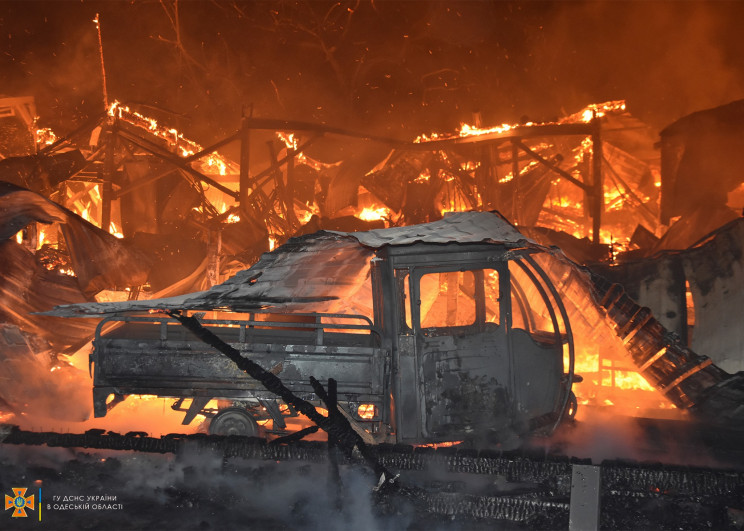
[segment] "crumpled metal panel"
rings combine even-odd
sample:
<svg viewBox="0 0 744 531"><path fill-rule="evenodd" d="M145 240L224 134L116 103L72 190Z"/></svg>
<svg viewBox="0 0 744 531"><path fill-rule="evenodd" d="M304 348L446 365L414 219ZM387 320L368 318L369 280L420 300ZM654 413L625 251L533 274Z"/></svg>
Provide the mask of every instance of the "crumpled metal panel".
<svg viewBox="0 0 744 531"><path fill-rule="evenodd" d="M48 270L38 262L30 251L13 240L0 242L0 320L14 323L26 332L42 336L56 347L61 349L91 337L96 325L87 320L75 319L58 319L34 314L52 308L56 305L80 303L87 300L79 288L75 278Z"/></svg>
<svg viewBox="0 0 744 531"><path fill-rule="evenodd" d="M353 233L323 231L310 235L294 238L270 253L265 253L255 265L207 291L168 298L124 302L79 304L59 307L48 314L66 317L167 309L248 311L265 308L290 308L294 311L338 312L343 309L368 315L361 307L368 306L371 313L371 292L360 291L368 289L369 261L374 254L374 250L384 246L406 246L417 242L436 243L506 243L515 246L527 245L543 249L531 240L528 240L498 214L486 212L452 213L439 221L425 224Z"/></svg>
<svg viewBox="0 0 744 531"><path fill-rule="evenodd" d="M33 222L49 223L60 222L75 273L77 283L85 294L92 295L103 289L119 286L131 286L144 284L147 278L149 257L132 246L90 223L74 213L40 195L12 184L0 181L0 241L8 240L14 234Z"/></svg>
<svg viewBox="0 0 744 531"><path fill-rule="evenodd" d="M514 227L498 214L486 212L462 212L449 214L442 219L434 222L409 226L375 230L357 233L339 233L357 239L362 245L373 248L380 248L387 245L398 246L408 245L419 242L432 243L482 243L480 242L517 244L523 242L532 244L536 246L535 242L529 240Z"/></svg>
<svg viewBox="0 0 744 531"><path fill-rule="evenodd" d="M62 306L49 314L64 316L97 315L123 312L172 309L253 311L269 307L291 307L295 311L310 311L334 313L339 307L355 313L371 314L371 291L363 286L369 275L369 262L374 253L348 238L321 232L313 235L296 238L273 252L265 253L257 263L249 269L241 271L226 281L206 291L159 299L106 303L93 303ZM358 291L366 289L369 300L369 312L355 311L354 296Z"/></svg>
<svg viewBox="0 0 744 531"><path fill-rule="evenodd" d="M685 288L685 277L679 254L666 253L656 257L613 265L592 266L592 271L615 283L622 284L627 294L641 306L649 307L658 321L668 330L676 333L685 341L687 334Z"/></svg>
<svg viewBox="0 0 744 531"><path fill-rule="evenodd" d="M740 219L716 232L715 236L700 246L683 253L681 259L692 293L695 309L695 324L692 333L692 347L695 351L703 353L712 359L716 365L730 373L744 370L744 328L742 324L742 308L744 308L744 219Z"/></svg>
<svg viewBox="0 0 744 531"><path fill-rule="evenodd" d="M744 370L744 329L741 325L741 309L744 305L744 219L739 218L711 234L707 240L690 249L660 254L652 258L614 266L593 266L592 270L612 281L623 285L626 293L638 303L651 309L654 315L665 328L676 333L685 341L691 336L690 348L706 355L723 370L732 373ZM686 318L685 281L689 282L694 306L694 326L688 330Z"/></svg>

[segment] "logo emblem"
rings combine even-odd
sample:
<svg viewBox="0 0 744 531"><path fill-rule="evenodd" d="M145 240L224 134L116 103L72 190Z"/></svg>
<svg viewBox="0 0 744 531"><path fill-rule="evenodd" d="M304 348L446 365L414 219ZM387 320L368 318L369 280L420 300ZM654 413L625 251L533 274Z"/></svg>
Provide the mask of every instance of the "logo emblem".
<svg viewBox="0 0 744 531"><path fill-rule="evenodd" d="M5 495L5 510L12 508L14 509L12 517L27 517L26 508L34 510L34 495L26 497L25 494L28 488L12 488L13 496Z"/></svg>

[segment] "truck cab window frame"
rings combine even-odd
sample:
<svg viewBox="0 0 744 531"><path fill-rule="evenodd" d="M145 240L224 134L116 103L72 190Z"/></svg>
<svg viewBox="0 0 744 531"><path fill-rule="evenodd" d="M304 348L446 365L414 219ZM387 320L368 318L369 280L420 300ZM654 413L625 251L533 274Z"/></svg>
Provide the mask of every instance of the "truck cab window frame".
<svg viewBox="0 0 744 531"><path fill-rule="evenodd" d="M500 281L503 274L509 272L497 264L473 264L466 267L421 267L411 268L410 273L406 278L405 304L404 313L412 319L405 324L424 335L443 335L476 333L495 326L500 326L504 312ZM472 306L461 308L462 303L468 305L472 301ZM457 286L456 291L451 290L453 285ZM416 301L411 306L410 301Z"/></svg>

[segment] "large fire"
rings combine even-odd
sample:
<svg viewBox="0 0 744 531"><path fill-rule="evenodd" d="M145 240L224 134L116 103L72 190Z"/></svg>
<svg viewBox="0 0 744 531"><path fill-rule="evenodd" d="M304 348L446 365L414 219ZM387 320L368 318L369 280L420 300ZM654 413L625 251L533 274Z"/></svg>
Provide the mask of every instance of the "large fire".
<svg viewBox="0 0 744 531"><path fill-rule="evenodd" d="M581 349L576 354L575 371L584 381L573 385L580 405L596 407L617 407L630 414L670 415L675 408L635 370L614 357L602 357L597 349ZM468 159L445 150L437 150L434 156L437 164L422 166L411 178L411 183L423 187L439 187L434 199L437 214L442 215L448 212L485 208L484 189L472 188L482 168L482 161ZM590 224L586 216L585 193L558 174L551 178L537 221L538 226L566 232L578 238L589 236ZM261 191L257 188L251 192L255 198L263 193L273 209L266 222L269 251L292 235L289 229L296 229L323 213L323 200L283 202L275 187ZM625 101L613 101L589 106L556 122L507 124L490 127L479 127L462 123L457 133L420 135L414 142L421 144L438 140L504 134L537 126L588 123L626 111ZM203 151L202 146L184 137L182 133L115 101L109 106L108 115L140 129L163 141L178 157L187 158ZM101 183L74 179L62 184L55 199L85 219L100 227L102 223ZM604 212L621 216L627 207L656 201L658 196L634 188L634 183L623 182L611 176L604 182L603 197ZM409 220L360 184L357 205L352 214L361 221L383 221L387 227ZM529 177L541 168L541 163L527 157L516 161L497 153L498 163L507 167L495 177L499 185L511 185ZM219 180L240 174L240 166L213 151L189 162L198 170ZM594 156L592 137L584 136L577 141L569 159L562 162L564 170L577 180L585 179L586 168ZM334 166L314 160L299 150L302 143L298 134L276 132L276 137L298 165L303 163L319 173ZM207 193L213 207L224 226L241 222L237 200L211 188ZM18 232L16 239L39 250L58 245L58 227L38 224L32 243L27 231ZM627 245L635 225L624 221L600 230L600 241L617 249ZM541 139L530 142L529 147L540 156L548 160L557 147L549 141ZM124 238L120 213L115 210L105 230L118 238ZM51 145L57 138L51 130L38 129L36 137L40 145ZM363 418L375 415L375 406L368 404L357 413ZM60 273L74 275L74 271L64 264L52 264ZM660 185L659 170L652 168L653 186L657 191ZM203 216L209 216L210 210L201 205L193 210ZM129 408L136 408L137 400L131 399ZM119 408L120 414L126 416L127 408ZM108 294L111 301L120 295ZM149 399L141 398L141 403L150 403ZM587 409L579 407L579 416ZM131 297L130 291L120 297Z"/></svg>

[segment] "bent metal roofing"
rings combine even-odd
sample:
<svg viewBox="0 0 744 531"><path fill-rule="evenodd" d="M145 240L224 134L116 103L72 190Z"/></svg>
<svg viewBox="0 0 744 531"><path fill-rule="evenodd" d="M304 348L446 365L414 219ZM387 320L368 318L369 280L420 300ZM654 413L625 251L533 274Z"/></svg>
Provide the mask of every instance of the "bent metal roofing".
<svg viewBox="0 0 744 531"><path fill-rule="evenodd" d="M438 244L455 243L488 243L512 246L527 246L544 249L521 234L498 214L489 212L451 213L439 221L424 224L354 233L324 231L292 239L272 252L265 253L256 264L206 291L159 299L104 303L89 303L58 306L47 315L75 317L155 310L227 310L243 312L272 308L292 307L293 311L303 311L302 305L312 304L305 310L332 311L330 301L350 300L360 291L369 275L369 262L376 250L386 246L405 246L420 243Z"/></svg>

